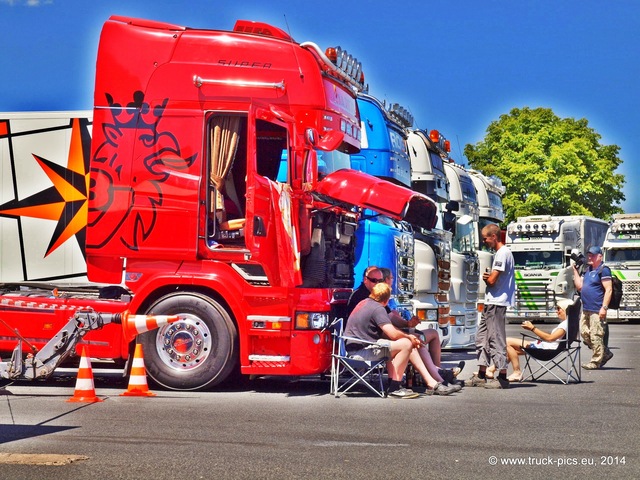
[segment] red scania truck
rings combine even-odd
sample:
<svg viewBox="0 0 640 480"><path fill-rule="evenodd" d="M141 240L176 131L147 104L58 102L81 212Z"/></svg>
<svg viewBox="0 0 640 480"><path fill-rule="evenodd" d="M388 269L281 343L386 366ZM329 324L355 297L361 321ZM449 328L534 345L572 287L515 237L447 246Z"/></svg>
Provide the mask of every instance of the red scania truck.
<svg viewBox="0 0 640 480"><path fill-rule="evenodd" d="M87 276L93 287L54 290L48 286L5 282L0 293L0 352L10 351L15 343L14 328L35 347L48 341L60 326L50 319L67 304L80 304L98 311L128 311L135 315L178 315L179 320L137 337L144 347L146 371L154 381L171 389L191 390L216 385L235 372L254 375L313 375L329 370L331 347L329 324L339 316L353 285L354 236L360 209L366 208L431 229L436 222L436 206L430 198L349 168L349 154L360 149L360 122L355 95L364 87L361 63L338 47L322 52L314 43L298 43L275 26L239 20L232 31L201 30L152 21L113 16L104 24L98 50L90 157L83 182L76 182L72 195L62 196L86 217L86 227L76 230L85 240ZM105 328L88 333L80 344L90 344L91 356L125 362L134 350L118 328ZM19 222L26 209L12 211L11 205L25 207L19 188L14 188L16 198L0 206L0 216Z"/></svg>

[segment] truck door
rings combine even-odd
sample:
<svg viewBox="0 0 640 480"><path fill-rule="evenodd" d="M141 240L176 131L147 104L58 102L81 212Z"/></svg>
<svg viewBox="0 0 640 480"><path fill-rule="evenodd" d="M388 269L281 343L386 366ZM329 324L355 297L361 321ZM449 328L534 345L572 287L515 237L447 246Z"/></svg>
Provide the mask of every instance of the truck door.
<svg viewBox="0 0 640 480"><path fill-rule="evenodd" d="M200 217L206 219L200 230L201 234L206 240L206 251L202 252L203 257L213 257L218 247L249 249L251 259L261 265L273 286L293 286L300 283L300 255L298 245L297 218L292 217L297 210L292 207L290 162L290 144L292 125L277 118L288 114L281 112L273 114L275 109L254 107L248 114L240 112L215 112L207 118L207 192L201 205L207 212Z"/></svg>
<svg viewBox="0 0 640 480"><path fill-rule="evenodd" d="M291 156L290 142L293 137L293 125L282 120L269 109L256 107L250 112L248 126L248 136L246 212L246 246L251 251L252 259L262 264L270 281L275 286L294 286L301 284L300 262L296 210L290 184L289 163Z"/></svg>

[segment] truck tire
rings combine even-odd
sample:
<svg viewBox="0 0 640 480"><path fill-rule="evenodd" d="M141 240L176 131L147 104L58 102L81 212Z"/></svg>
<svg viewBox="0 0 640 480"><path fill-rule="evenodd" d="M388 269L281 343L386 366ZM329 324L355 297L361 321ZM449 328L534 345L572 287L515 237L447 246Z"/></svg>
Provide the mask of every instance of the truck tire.
<svg viewBox="0 0 640 480"><path fill-rule="evenodd" d="M216 385L225 380L234 369L238 360L238 336L236 327L224 307L211 298L195 293L176 293L159 299L149 310L147 314L180 315L182 319L177 322L143 334L139 336L139 342L143 345L145 368L150 378L159 385L174 390L196 390Z"/></svg>

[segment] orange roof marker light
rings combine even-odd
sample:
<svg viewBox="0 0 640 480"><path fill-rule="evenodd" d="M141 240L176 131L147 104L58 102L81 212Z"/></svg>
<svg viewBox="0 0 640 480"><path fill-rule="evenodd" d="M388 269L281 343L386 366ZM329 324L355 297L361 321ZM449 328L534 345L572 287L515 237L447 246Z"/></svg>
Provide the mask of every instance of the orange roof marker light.
<svg viewBox="0 0 640 480"><path fill-rule="evenodd" d="M354 88L356 92L364 91L364 76L361 62L340 47L329 47L323 52L314 42L304 42L299 45L314 52L325 65L325 72L339 78Z"/></svg>
<svg viewBox="0 0 640 480"><path fill-rule="evenodd" d="M450 141L446 139L443 135L441 135L439 131L434 129L429 132L429 138L433 143L436 148L446 157L449 155L447 155L451 150Z"/></svg>

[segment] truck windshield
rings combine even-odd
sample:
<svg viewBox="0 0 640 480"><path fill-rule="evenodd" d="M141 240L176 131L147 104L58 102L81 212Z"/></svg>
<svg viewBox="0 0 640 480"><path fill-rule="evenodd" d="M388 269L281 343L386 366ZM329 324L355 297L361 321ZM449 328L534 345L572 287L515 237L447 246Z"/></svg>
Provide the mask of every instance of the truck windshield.
<svg viewBox="0 0 640 480"><path fill-rule="evenodd" d="M454 252L461 253L465 253L474 252L477 243L475 225L473 221L467 221L468 216L465 216L458 220L456 227L455 236L453 239L452 246Z"/></svg>
<svg viewBox="0 0 640 480"><path fill-rule="evenodd" d="M351 168L351 160L349 155L345 153L336 150L328 152L317 149L318 165L318 173L320 179L329 174L341 169Z"/></svg>
<svg viewBox="0 0 640 480"><path fill-rule="evenodd" d="M640 248L632 248L630 249L610 249L606 250L605 254L604 261L610 263L633 263L640 264Z"/></svg>
<svg viewBox="0 0 640 480"><path fill-rule="evenodd" d="M559 251L531 251L523 252L513 251L515 267L519 269L554 269L563 267L563 252Z"/></svg>

